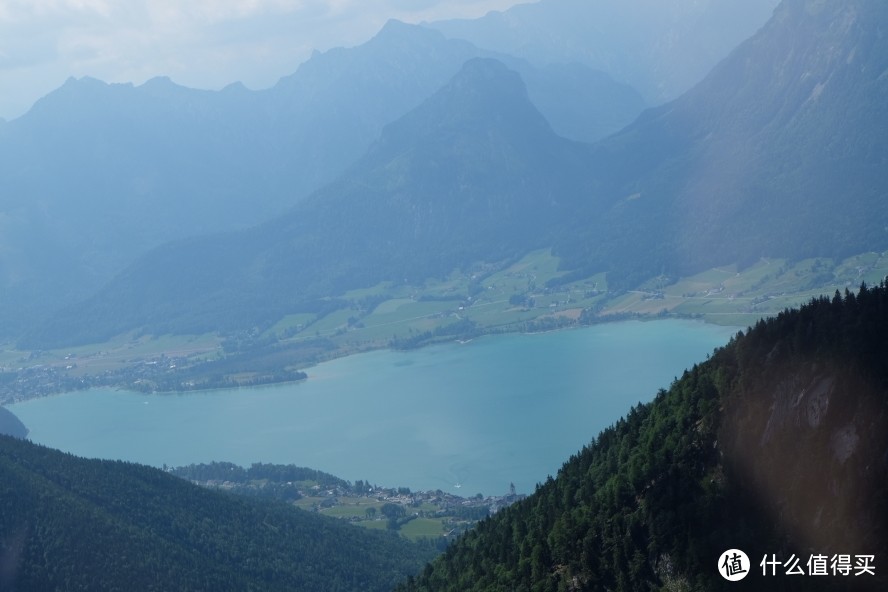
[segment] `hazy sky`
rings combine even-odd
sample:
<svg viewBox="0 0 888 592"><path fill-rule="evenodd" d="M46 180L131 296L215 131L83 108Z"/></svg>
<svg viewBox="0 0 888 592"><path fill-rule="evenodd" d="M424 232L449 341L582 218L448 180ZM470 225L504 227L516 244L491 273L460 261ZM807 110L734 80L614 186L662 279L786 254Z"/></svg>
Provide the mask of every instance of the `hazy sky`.
<svg viewBox="0 0 888 592"><path fill-rule="evenodd" d="M478 17L491 10L501 10L530 0L0 0L0 117L10 119L21 115L39 98L62 85L68 77L90 76L109 82L131 82L138 84L162 74L187 87L218 88L239 80L251 88L269 87L280 77L291 73L316 50L359 44L373 36L390 17L413 23L459 17Z"/></svg>

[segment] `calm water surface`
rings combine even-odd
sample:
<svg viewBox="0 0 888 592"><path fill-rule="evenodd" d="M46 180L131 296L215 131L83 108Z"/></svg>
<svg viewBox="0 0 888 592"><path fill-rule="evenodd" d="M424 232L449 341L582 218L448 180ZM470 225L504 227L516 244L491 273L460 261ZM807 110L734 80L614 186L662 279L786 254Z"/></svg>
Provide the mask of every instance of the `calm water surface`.
<svg viewBox="0 0 888 592"><path fill-rule="evenodd" d="M9 407L29 427L31 440L86 457L122 459L158 466L222 460L248 465L254 462L293 464L320 469L349 480L365 479L380 485L449 490L462 495L506 493L511 482L527 494L600 431L625 414L633 403L649 400L693 363L703 361L713 348L725 344L736 329L686 321L666 320L653 322L626 322L544 334L494 336L407 352L378 351L330 361L307 370L310 379L301 383L199 393L147 395L102 388L25 402Z"/></svg>

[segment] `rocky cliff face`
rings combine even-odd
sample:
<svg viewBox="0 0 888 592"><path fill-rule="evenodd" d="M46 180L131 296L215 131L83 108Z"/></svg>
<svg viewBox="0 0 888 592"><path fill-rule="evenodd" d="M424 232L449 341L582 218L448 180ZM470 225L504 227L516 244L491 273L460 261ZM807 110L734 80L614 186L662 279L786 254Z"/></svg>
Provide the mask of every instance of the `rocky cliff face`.
<svg viewBox="0 0 888 592"><path fill-rule="evenodd" d="M888 425L883 402L885 393L849 360L834 359L827 362L788 363L779 352L772 352L769 363L754 384L741 387L725 408L725 417L718 445L725 464L734 468L744 484L754 495L759 503L793 540L816 553L873 553L882 543L888 457Z"/></svg>

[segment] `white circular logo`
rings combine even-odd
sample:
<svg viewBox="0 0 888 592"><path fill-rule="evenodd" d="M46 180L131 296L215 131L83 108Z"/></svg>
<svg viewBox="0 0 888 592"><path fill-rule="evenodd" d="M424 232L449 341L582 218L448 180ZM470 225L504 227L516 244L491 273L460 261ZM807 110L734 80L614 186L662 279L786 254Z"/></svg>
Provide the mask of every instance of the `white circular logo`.
<svg viewBox="0 0 888 592"><path fill-rule="evenodd" d="M717 568L722 577L729 581L737 581L741 580L747 576L751 569L751 564L747 555L742 551L738 549L729 549L723 553L719 558Z"/></svg>

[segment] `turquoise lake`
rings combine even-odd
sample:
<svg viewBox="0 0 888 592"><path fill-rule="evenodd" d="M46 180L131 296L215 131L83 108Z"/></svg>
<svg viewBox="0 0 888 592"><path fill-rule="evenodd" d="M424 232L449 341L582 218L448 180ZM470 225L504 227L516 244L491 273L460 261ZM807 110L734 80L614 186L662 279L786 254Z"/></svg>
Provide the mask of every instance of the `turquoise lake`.
<svg viewBox="0 0 888 592"><path fill-rule="evenodd" d="M704 361L716 346L724 345L738 329L677 320L623 322L542 334L489 336L463 344L454 343L405 352L379 351L338 359L307 369L309 379L300 383L197 393L148 395L105 388L22 402L9 407L30 430L30 440L82 456L133 461L158 466L225 460L247 466L254 462L293 464L319 469L352 481L363 479L382 486L405 486L415 490L441 489L464 495L505 493L513 482L519 492L532 493L535 484L555 475L564 461L638 402L648 401L694 363Z"/></svg>

